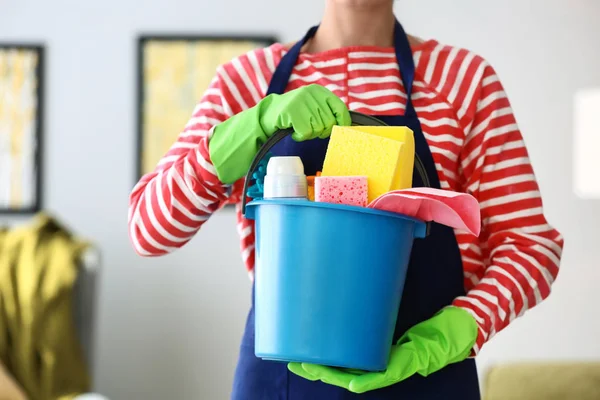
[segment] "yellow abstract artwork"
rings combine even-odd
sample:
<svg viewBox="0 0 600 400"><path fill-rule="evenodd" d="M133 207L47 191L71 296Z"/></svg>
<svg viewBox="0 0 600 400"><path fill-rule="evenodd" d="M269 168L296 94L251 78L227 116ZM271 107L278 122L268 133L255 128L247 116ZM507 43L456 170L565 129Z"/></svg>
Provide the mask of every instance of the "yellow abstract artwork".
<svg viewBox="0 0 600 400"><path fill-rule="evenodd" d="M33 212L39 209L39 160L40 124L41 52L41 48L36 47L0 46L0 212Z"/></svg>
<svg viewBox="0 0 600 400"><path fill-rule="evenodd" d="M253 49L270 45L274 40L268 39L185 38L144 38L140 41L141 51L141 67L140 140L139 171L140 175L153 171L159 161L173 144L192 114L194 108L214 77L218 66Z"/></svg>

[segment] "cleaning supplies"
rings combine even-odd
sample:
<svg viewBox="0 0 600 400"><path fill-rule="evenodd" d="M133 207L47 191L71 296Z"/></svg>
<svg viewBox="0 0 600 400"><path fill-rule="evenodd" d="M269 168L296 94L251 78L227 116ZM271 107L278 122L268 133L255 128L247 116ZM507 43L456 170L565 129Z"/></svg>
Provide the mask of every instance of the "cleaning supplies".
<svg viewBox="0 0 600 400"><path fill-rule="evenodd" d="M247 190L247 196L253 199L258 200L263 198L264 179L266 172L268 162L273 155L271 153L267 153L261 160L258 164L255 170L252 175L254 182Z"/></svg>
<svg viewBox="0 0 600 400"><path fill-rule="evenodd" d="M414 162L414 139L412 131L407 127L380 127L358 126L348 127L334 126L330 139L323 167L322 176L368 176L368 198L369 202L390 191L408 188L412 186L412 177Z"/></svg>
<svg viewBox="0 0 600 400"><path fill-rule="evenodd" d="M423 221L431 221L463 231L475 236L479 236L481 227L480 207L478 201L470 194L432 188L411 188L387 193L379 197L369 204L368 208L391 212L416 218Z"/></svg>
<svg viewBox="0 0 600 400"><path fill-rule="evenodd" d="M308 195L307 186L307 180L304 171L304 167L300 158L295 156L286 156L284 157L271 157L267 165L267 169L264 181L263 195L265 199L282 198L297 198L306 199Z"/></svg>
<svg viewBox="0 0 600 400"><path fill-rule="evenodd" d="M308 188L307 186L308 194L308 200L311 201L315 201L315 181L316 177L320 176L322 172L318 171L317 171L315 175L311 176L307 176L307 182Z"/></svg>
<svg viewBox="0 0 600 400"><path fill-rule="evenodd" d="M301 176L309 187L309 179L316 185L324 177L332 178L332 174L317 176L318 167L301 174L298 161L286 160L289 164L277 171L272 171L278 158L271 158L265 182L265 199L246 203L248 196L242 194L242 208L245 218L255 221L255 325L254 349L256 358L272 361L316 363L355 370L384 371L388 363L405 279L408 268L413 239L425 237L427 225L420 220L370 208L286 198L269 199L275 191L272 179L280 182L281 175ZM396 153L388 157L396 160L384 166L396 167L403 142L380 135L368 134L376 140L396 143ZM287 130L276 134L258 154L259 159L274 143L292 132ZM368 197L370 176L365 173L342 173L341 177L362 177L364 195L364 178ZM256 157L247 176L246 185L258 163ZM381 150L380 146L370 149L377 159ZM361 154L366 150L359 145L356 151L349 154ZM362 164L371 164L370 160L363 158ZM279 191L276 195L290 195ZM306 173L315 177L305 178Z"/></svg>
<svg viewBox="0 0 600 400"><path fill-rule="evenodd" d="M368 188L366 176L319 176L315 178L314 194L315 192L315 201L322 202L351 205L365 207L368 200Z"/></svg>

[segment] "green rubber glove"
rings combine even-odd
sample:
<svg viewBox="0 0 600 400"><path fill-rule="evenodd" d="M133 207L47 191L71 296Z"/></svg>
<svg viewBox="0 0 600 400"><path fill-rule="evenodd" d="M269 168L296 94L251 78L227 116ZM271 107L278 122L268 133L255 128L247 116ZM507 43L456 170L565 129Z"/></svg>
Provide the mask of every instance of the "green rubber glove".
<svg viewBox="0 0 600 400"><path fill-rule="evenodd" d="M215 126L209 145L209 154L219 179L223 184L231 184L235 182L246 174L255 155L268 138L280 129L293 128L295 132L291 138L299 142L316 138L328 138L334 125L347 126L351 125L351 117L348 109L343 101L323 86L312 84L294 90L281 95L275 94L268 95L255 106L238 114Z"/></svg>
<svg viewBox="0 0 600 400"><path fill-rule="evenodd" d="M477 337L478 328L475 320L467 311L454 307L447 307L430 319L419 324L409 329L392 349L387 370L380 372L363 372L346 370L317 365L292 363L288 364L289 370L298 375L312 381L320 380L325 383L341 387L355 393L362 393L390 386L406 379L415 374L426 376L435 372L450 364L462 361L468 357Z"/></svg>

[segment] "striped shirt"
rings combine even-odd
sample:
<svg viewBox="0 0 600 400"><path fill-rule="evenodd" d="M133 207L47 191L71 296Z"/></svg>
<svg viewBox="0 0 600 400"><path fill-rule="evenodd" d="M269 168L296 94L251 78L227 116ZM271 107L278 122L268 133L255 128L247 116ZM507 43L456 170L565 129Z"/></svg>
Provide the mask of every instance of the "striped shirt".
<svg viewBox="0 0 600 400"><path fill-rule="evenodd" d="M479 332L472 354L476 355L483 344L517 317L546 298L557 275L563 246L563 238L544 218L540 193L522 136L503 87L493 68L481 57L467 50L449 46L430 40L413 47L416 70L412 99L434 159L442 188L471 194L479 201L481 208L482 232L478 238L456 230L463 263L466 295L454 300L453 305L467 310L477 320ZM254 265L254 224L242 217L240 203L243 181L228 186L219 182L209 156L208 143L214 126L234 115L253 106L263 98L274 70L287 49L281 43L252 51L219 67L216 75L181 134L153 172L143 176L130 195L129 232L135 250L142 256L160 256L183 246L215 211L227 204L235 204L243 259L251 278ZM351 110L373 115L403 115L407 98L400 76L393 48L367 47L351 47L314 54L301 54L287 86L287 91L312 83L323 85L341 98Z"/></svg>

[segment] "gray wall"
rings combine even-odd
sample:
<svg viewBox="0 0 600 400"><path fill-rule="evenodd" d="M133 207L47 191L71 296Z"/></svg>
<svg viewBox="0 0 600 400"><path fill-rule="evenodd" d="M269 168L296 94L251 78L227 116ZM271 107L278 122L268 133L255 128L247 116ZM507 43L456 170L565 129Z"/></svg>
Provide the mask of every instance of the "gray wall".
<svg viewBox="0 0 600 400"><path fill-rule="evenodd" d="M115 399L227 399L239 341L249 300L249 285L239 257L234 218L230 210L218 213L186 248L162 259L141 259L130 249L126 226L128 193L134 183L135 148L136 37L140 32L261 33L278 33L285 42L300 37L308 26L318 21L324 1L226 0L221 1L105 0L101 2L8 0L0 1L0 41L43 41L48 45L46 97L45 202L49 210L81 234L96 241L103 253L104 265L100 297L96 374L97 390ZM600 86L599 26L600 2L593 0L507 0L499 2L472 0L398 0L397 12L411 33L476 50L496 67L508 91L527 142L544 197L547 216L565 235L567 242L561 275L550 300L510 327L485 348L478 361L481 370L500 360L542 358L600 358L600 321L597 317L599 270L597 252L592 248L600 231L600 202L578 200L572 192L572 99L576 89Z"/></svg>

